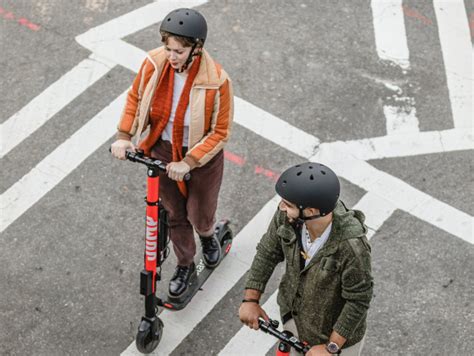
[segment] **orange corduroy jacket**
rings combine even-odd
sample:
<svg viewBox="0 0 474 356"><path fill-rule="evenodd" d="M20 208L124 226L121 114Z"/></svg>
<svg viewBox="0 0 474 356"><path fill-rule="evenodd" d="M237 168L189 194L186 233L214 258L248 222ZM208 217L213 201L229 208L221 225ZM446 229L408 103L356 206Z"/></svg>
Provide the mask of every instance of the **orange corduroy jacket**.
<svg viewBox="0 0 474 356"><path fill-rule="evenodd" d="M189 128L189 135L188 150L183 160L190 165L191 169L204 165L222 149L230 137L233 118L233 93L231 80L225 71L211 57L207 51L203 50L200 67L192 87L190 95L190 108L191 118ZM149 52L140 69L128 93L126 103L118 125L117 138L131 140L133 136L138 140L149 124L149 115L152 99L164 66L167 60L163 46Z"/></svg>

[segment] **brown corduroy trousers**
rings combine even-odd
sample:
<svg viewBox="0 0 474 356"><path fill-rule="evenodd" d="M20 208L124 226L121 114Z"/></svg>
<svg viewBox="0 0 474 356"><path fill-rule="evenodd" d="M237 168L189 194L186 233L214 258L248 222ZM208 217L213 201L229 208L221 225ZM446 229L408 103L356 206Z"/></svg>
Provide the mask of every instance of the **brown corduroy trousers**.
<svg viewBox="0 0 474 356"><path fill-rule="evenodd" d="M165 172L160 172L160 195L164 208L168 211L169 231L174 251L177 257L178 265L187 266L193 261L196 250L196 246L194 238L193 227L198 233L203 234L213 230L216 221L215 216L219 192L223 177L224 157L222 150L206 164L191 171L191 179L187 181L188 197L186 198L181 194L175 181L168 178ZM172 146L170 142L159 139L151 151L151 156L165 162L172 162Z"/></svg>

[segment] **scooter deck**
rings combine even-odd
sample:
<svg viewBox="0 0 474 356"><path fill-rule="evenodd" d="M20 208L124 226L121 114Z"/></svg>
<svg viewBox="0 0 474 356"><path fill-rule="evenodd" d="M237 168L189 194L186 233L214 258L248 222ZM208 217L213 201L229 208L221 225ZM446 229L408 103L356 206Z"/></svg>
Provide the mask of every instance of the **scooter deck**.
<svg viewBox="0 0 474 356"><path fill-rule="evenodd" d="M187 305L201 288L212 273L218 266L214 268L209 268L205 266L202 253L199 253L197 257L196 270L194 276L192 277L188 286L188 290L180 297L174 297L168 296L163 299L158 298L158 305L159 305L167 309L176 311L181 310L187 306ZM217 234L220 240L222 251L222 255L220 263L227 255L230 250L232 243L232 233L225 222L217 226L222 229ZM219 236L221 232L223 234Z"/></svg>

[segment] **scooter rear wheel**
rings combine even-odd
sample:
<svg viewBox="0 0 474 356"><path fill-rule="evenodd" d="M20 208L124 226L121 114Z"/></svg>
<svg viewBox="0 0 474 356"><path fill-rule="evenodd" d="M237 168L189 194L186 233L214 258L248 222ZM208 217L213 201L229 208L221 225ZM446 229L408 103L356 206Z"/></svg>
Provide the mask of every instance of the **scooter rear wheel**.
<svg viewBox="0 0 474 356"><path fill-rule="evenodd" d="M229 226L230 222L229 220L226 219L220 220L216 226L216 230L215 232L220 242L221 246L223 246L228 240L232 240L233 239L233 235L232 231Z"/></svg>
<svg viewBox="0 0 474 356"><path fill-rule="evenodd" d="M163 325L162 321L158 318L156 318L156 330L154 331L151 323L146 320L142 320L136 337L136 346L139 351L144 354L148 354L154 351L158 345L161 339L163 330Z"/></svg>

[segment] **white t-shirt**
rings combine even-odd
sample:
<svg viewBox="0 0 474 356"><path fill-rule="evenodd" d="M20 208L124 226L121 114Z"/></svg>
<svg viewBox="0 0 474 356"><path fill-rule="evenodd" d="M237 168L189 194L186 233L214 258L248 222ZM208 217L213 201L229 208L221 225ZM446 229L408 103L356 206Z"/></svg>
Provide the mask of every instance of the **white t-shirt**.
<svg viewBox="0 0 474 356"><path fill-rule="evenodd" d="M172 142L173 132L173 127L176 111L179 101L182 92L187 78L188 77L181 74L175 72L174 78L173 95L172 106L169 120L165 128L162 133L161 137L163 140ZM189 135L190 113L190 108L189 103L185 113L184 121L183 140L183 148L188 146Z"/></svg>
<svg viewBox="0 0 474 356"><path fill-rule="evenodd" d="M312 243L310 239L309 233L306 227L306 224L303 224L301 235L302 237L302 246L305 252L309 257L309 258L305 260L305 266L307 266L310 261L313 257L322 247L329 237L332 225L332 221L324 231L322 235L318 238L316 238Z"/></svg>

